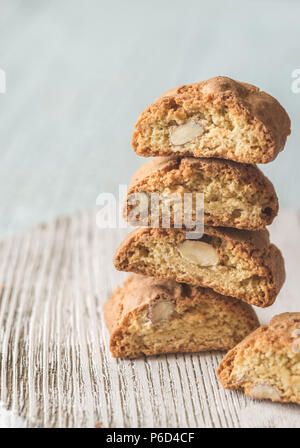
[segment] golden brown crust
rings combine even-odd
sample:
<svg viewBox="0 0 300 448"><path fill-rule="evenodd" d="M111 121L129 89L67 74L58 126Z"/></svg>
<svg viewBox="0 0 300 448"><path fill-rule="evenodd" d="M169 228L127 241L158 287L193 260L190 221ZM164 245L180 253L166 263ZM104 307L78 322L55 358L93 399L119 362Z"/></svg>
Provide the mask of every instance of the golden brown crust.
<svg viewBox="0 0 300 448"><path fill-rule="evenodd" d="M224 159L205 158L185 157L155 157L140 167L132 177L129 186L129 192L133 192L136 186L147 181L150 178L156 176L158 180L162 176L167 175L170 185L173 179L178 177L186 178L195 172L200 172L210 176L217 175L227 177L229 176L241 181L250 183L250 181L257 184L257 188L268 188L273 194L274 188L272 184L257 166L250 164L242 164L232 161Z"/></svg>
<svg viewBox="0 0 300 448"><path fill-rule="evenodd" d="M117 287L112 293L109 299L104 306L104 316L107 327L110 333L110 348L114 357L135 357L142 353L128 353L120 351L120 347L117 343L122 337L131 318L136 319L144 310L148 310L157 302L165 301L174 303L177 313L182 312L188 308L197 306L200 303L210 306L218 306L224 313L231 314L235 324L239 320L239 325L244 326L244 333L246 334L252 331L259 326L259 322L253 309L249 305L230 297L223 296L208 288L205 288L181 284L171 280L165 280L133 274L130 274L121 287ZM164 349L157 351L153 346L146 354L153 354L164 353ZM184 351L200 351L189 346ZM212 345L209 349L215 349ZM234 338L234 332L231 337Z"/></svg>
<svg viewBox="0 0 300 448"><path fill-rule="evenodd" d="M165 245L166 243L176 248L186 239L186 234L184 230L174 229L163 229L139 228L131 232L121 244L116 253L114 260L115 267L119 270L170 279L200 286L209 287L222 294L233 296L253 305L264 307L270 306L275 300L285 280L285 271L283 258L278 248L270 243L269 238L269 234L267 230L257 231L253 232L229 228L205 227L203 238L210 237L218 237L223 245L225 242L228 249L233 251L239 255L240 259L245 260L250 268L255 271L257 275L266 281L266 285L262 294L257 297L254 293L248 294L238 292L233 285L225 285L223 282L219 283L208 284L202 283L201 279L191 276L176 272L176 265L170 270L164 268L165 259L160 268L146 264L145 260L141 263L137 262L133 264L130 261L131 255L135 253L137 249L145 247L145 243L149 243Z"/></svg>
<svg viewBox="0 0 300 448"><path fill-rule="evenodd" d="M227 241L238 242L243 245L243 250L249 254L257 250L264 250L268 248L270 244L269 233L267 229L250 232L250 231L231 228L214 227L206 226L204 232L205 235L216 236ZM185 230L175 229L137 228L128 234L118 249L116 256L121 250L126 248L132 243L138 242L142 238L150 238L154 240L165 239L177 243L185 240Z"/></svg>
<svg viewBox="0 0 300 448"><path fill-rule="evenodd" d="M221 111L225 117L229 110L231 117L238 118L236 122L241 128L247 125L253 134L254 139L241 147L229 147L224 146L214 151L214 148L207 148L213 151L209 155L204 147L192 151L187 148L181 155L200 157L218 157L244 163L267 163L273 160L284 147L287 137L290 133L290 120L286 112L276 99L252 85L235 81L226 77L219 76L208 80L189 85L180 86L165 93L142 112L136 124L132 140L133 149L141 156L159 156L174 155L174 149L165 144L164 148L145 146L146 137L150 129L162 120L166 119L170 126L175 123L184 123L191 117L194 111L207 112L211 115L211 111ZM233 124L229 123L229 127Z"/></svg>
<svg viewBox="0 0 300 448"><path fill-rule="evenodd" d="M258 398L269 398L275 401L287 402L292 401L300 404L300 398L299 375L297 367L300 361L300 353L292 347L294 343L298 345L300 333L300 313L295 312L293 313L284 313L273 317L269 324L261 326L248 336L235 347L227 353L221 362L217 370L218 377L224 388L234 390L239 389L243 390L248 395L257 398L251 394L253 386L258 385L266 386L275 389L275 393L270 396L261 396ZM257 364L261 367L264 362L264 367L256 377L251 369L252 377L249 376L249 370L244 369L245 374L233 375L234 368L241 366L241 360L246 360L251 358L249 362L253 367ZM254 365L255 356L262 361L256 361ZM296 389L290 389L296 385ZM240 369L239 373L243 371ZM258 357L262 354L261 358Z"/></svg>
<svg viewBox="0 0 300 448"><path fill-rule="evenodd" d="M227 160L192 158L158 157L143 165L133 176L128 189L124 207L124 216L128 219L130 212L133 207L129 205L129 198L137 192L150 193L161 193L166 189L174 189L181 194L190 193L195 188L192 180L196 179L198 192L204 193L204 224L211 226L234 227L240 229L253 230L264 229L266 225L271 224L278 211L278 200L273 185L256 166L248 164L241 164ZM151 213L146 222L138 222L139 225L151 225ZM170 225L174 226L174 215L172 209ZM253 207L259 207L259 211L255 215ZM245 216L242 212L249 213ZM200 175L200 181L196 178ZM243 211L238 207L244 207ZM195 211L192 218L195 219ZM228 193L232 197L227 197ZM211 198L211 208L209 203ZM201 184L204 177L205 181Z"/></svg>

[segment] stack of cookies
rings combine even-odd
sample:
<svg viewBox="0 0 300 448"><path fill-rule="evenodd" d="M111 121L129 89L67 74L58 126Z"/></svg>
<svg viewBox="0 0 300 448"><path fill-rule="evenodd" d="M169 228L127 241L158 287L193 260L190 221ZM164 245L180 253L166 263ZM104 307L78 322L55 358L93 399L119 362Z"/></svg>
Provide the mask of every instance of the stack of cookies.
<svg viewBox="0 0 300 448"><path fill-rule="evenodd" d="M208 350L230 350L260 325L252 306L267 307L273 304L285 280L284 261L278 248L270 242L266 226L271 224L278 212L278 200L273 185L255 164L272 162L284 147L291 128L289 117L277 100L253 86L222 77L217 77L210 80L177 88L164 94L141 114L136 124L132 142L133 148L138 155L155 158L137 171L130 184L124 207L124 214L131 225L141 225L130 233L118 249L114 259L116 269L132 273L122 286L114 291L105 306L105 319L111 335L110 346L113 356L127 358L173 352L190 352ZM196 195L204 197L204 209L199 213ZM168 210L169 227L165 225L165 210ZM187 197L192 198L186 206L183 200ZM200 218L203 231L199 234ZM192 224L198 232L192 233Z"/></svg>

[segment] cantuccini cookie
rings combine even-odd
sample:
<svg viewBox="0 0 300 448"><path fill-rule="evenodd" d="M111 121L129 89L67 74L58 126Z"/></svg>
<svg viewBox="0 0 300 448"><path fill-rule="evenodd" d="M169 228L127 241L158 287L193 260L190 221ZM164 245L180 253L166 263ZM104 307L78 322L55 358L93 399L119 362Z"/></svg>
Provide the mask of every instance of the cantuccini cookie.
<svg viewBox="0 0 300 448"><path fill-rule="evenodd" d="M261 326L227 354L220 364L217 373L222 385L227 389L241 389L250 397L260 399L271 399L272 401L293 402L300 404L300 313L284 313L274 317L268 325Z"/></svg>
<svg viewBox="0 0 300 448"><path fill-rule="evenodd" d="M231 348L259 325L257 318L252 308L248 305L230 297L224 297L210 289L180 284L170 280L163 280L131 274L121 287L116 289L104 306L104 317L110 333L110 349L114 357L131 358L143 355L151 355L176 352L194 352L208 350L227 350Z"/></svg>
<svg viewBox="0 0 300 448"><path fill-rule="evenodd" d="M270 243L268 230L254 231L248 231L226 228L206 227L202 239L186 239L186 232L181 229L165 229L139 228L130 233L117 250L114 260L115 267L119 270L164 278L204 287L210 287L221 294L238 298L248 303L262 307L267 307L273 303L285 279L285 272L284 263L281 253L277 247Z"/></svg>
<svg viewBox="0 0 300 448"><path fill-rule="evenodd" d="M235 81L226 77L219 76L208 80L189 85L181 86L167 92L146 109L140 116L135 126L132 141L132 145L137 154L143 156L189 156L223 158L245 163L267 163L273 160L284 147L287 137L290 133L290 119L286 112L276 99L252 85Z"/></svg>
<svg viewBox="0 0 300 448"><path fill-rule="evenodd" d="M170 226L174 227L176 220L184 225L186 213L185 204L187 200L185 194L192 194L190 206L192 210L191 218L194 223L197 219L196 206L197 208L196 194L201 192L204 196L204 225L231 227L252 230L264 229L266 225L271 224L278 211L278 199L272 184L255 165L243 164L221 159L177 158L166 157L154 159L140 168L131 180L124 206L124 217L133 225L147 225L151 227L160 227L162 223L162 216L169 218ZM156 200L155 194L159 195Z"/></svg>

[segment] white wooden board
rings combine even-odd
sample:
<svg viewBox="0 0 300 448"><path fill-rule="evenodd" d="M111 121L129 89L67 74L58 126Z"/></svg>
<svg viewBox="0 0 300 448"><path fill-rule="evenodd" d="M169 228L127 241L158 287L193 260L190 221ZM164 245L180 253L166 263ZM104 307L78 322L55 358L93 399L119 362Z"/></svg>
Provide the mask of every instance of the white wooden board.
<svg viewBox="0 0 300 448"><path fill-rule="evenodd" d="M241 393L224 391L216 379L215 371L223 354L215 353L161 356L133 361L122 361L111 358L107 345L108 336L103 320L101 308L113 288L125 278L126 274L115 272L112 263L113 252L126 234L127 230L101 230L96 227L95 211L77 214L9 237L0 243L0 401L0 426L84 427L263 427L300 426L300 408L295 405L281 405L247 399ZM287 282L275 304L267 310L257 310L262 321L266 322L274 314L285 311L299 311L300 214L282 211L272 228L272 240L280 246L285 256L288 276Z"/></svg>

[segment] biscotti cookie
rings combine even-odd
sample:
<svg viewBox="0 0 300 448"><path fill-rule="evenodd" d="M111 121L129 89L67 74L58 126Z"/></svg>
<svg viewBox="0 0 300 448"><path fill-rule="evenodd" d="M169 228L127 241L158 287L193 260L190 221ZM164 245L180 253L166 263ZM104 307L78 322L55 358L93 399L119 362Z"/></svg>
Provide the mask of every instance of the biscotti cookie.
<svg viewBox="0 0 300 448"><path fill-rule="evenodd" d="M290 133L290 120L286 112L276 99L252 85L235 81L226 77L219 76L205 81L179 87L167 92L146 109L140 116L136 124L132 140L133 149L141 156L187 156L225 158L244 163L267 163L273 160L284 147L287 137Z"/></svg>
<svg viewBox="0 0 300 448"><path fill-rule="evenodd" d="M104 306L104 317L110 333L110 349L114 357L131 358L143 355L151 355L175 352L194 352L208 350L227 350L231 348L259 325L257 318L252 308L248 305L230 297L224 297L209 289L180 284L170 280L161 280L154 278L131 274L124 283L122 287L116 289Z"/></svg>
<svg viewBox="0 0 300 448"><path fill-rule="evenodd" d="M160 227L162 222L162 215L170 218L170 226L174 228L174 221L185 224L185 206L187 201L183 195L188 193L192 194L191 200L192 210L192 222L197 220L196 206L197 208L196 193L202 193L204 197L204 221L205 225L231 227L252 230L264 229L266 225L271 224L278 211L278 200L273 185L255 165L241 164L227 160L216 159L176 158L156 158L141 167L133 177L128 190L124 208L124 217L133 225L147 225L153 227ZM159 200L154 202L155 194L159 195Z"/></svg>
<svg viewBox="0 0 300 448"><path fill-rule="evenodd" d="M284 261L278 248L269 242L269 236L268 231L245 231L226 228L206 227L203 237L199 240L187 240L185 231L174 229L163 229L139 228L130 233L120 246L114 258L115 267L119 270L164 278L204 287L210 287L221 294L238 298L248 303L262 307L267 307L273 303L285 279Z"/></svg>
<svg viewBox="0 0 300 448"><path fill-rule="evenodd" d="M272 401L293 402L300 404L300 313L285 313L276 316L272 319L269 325L261 326L227 354L220 364L217 373L222 385L227 389L241 389L250 397L260 399L271 399Z"/></svg>

